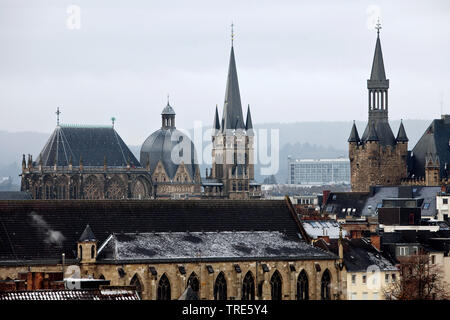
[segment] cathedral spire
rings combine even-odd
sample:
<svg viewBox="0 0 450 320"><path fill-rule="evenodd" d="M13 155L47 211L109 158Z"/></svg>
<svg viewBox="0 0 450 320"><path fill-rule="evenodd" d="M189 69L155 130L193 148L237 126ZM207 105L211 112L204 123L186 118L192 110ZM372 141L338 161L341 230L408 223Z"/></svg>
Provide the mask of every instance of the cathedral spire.
<svg viewBox="0 0 450 320"><path fill-rule="evenodd" d="M348 142L354 142L359 143L360 141L359 135L357 129L355 122L354 120L353 125L351 131L351 133L349 137Z"/></svg>
<svg viewBox="0 0 450 320"><path fill-rule="evenodd" d="M231 49L229 65L227 81L225 97L221 129L223 131L231 129L245 129L245 126L243 116L238 80L236 65L234 52L234 48L232 45Z"/></svg>
<svg viewBox="0 0 450 320"><path fill-rule="evenodd" d="M247 115L246 124L246 130L248 134L251 133L253 133L253 126L251 116L250 110L250 106L248 105Z"/></svg>
<svg viewBox="0 0 450 320"><path fill-rule="evenodd" d="M398 142L407 142L410 140L407 137L405 129L403 125L402 119L400 125L398 132L396 140Z"/></svg>
<svg viewBox="0 0 450 320"><path fill-rule="evenodd" d="M387 81L386 77L385 72L382 52L380 38L379 36L379 32L381 28L379 21L378 22L375 28L377 29L377 38L372 68L370 80L373 81Z"/></svg>

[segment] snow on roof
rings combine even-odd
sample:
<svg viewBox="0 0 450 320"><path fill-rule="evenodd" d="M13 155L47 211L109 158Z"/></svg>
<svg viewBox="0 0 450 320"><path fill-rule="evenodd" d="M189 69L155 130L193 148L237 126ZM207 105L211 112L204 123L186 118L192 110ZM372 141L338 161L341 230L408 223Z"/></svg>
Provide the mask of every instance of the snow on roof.
<svg viewBox="0 0 450 320"><path fill-rule="evenodd" d="M304 228L306 232L311 238L316 239L321 236L327 236L331 239L335 238L339 238L339 228L340 226L338 222L334 220L303 220L302 223ZM345 230L342 230L343 236L347 234Z"/></svg>
<svg viewBox="0 0 450 320"><path fill-rule="evenodd" d="M228 231L224 232L172 232L129 234L115 234L109 238L99 251L98 259L103 260L113 260L117 261L130 260L185 260L208 259L216 260L270 258L278 259L287 258L298 260L313 259L335 259L334 255L314 247L302 240L292 240L282 233L277 231Z"/></svg>

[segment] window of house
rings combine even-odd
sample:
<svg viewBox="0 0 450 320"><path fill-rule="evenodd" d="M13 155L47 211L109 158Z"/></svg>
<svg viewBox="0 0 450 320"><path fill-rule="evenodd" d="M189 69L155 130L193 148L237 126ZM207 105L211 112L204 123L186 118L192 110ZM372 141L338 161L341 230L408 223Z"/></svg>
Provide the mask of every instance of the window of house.
<svg viewBox="0 0 450 320"><path fill-rule="evenodd" d="M367 280L367 276L365 274L364 276L363 274L362 279L363 284L366 284Z"/></svg>
<svg viewBox="0 0 450 320"><path fill-rule="evenodd" d="M379 296L378 292L374 292L373 291L372 300L379 300Z"/></svg>
<svg viewBox="0 0 450 320"><path fill-rule="evenodd" d="M362 300L368 300L368 293L367 292L363 292L362 295Z"/></svg>
<svg viewBox="0 0 450 320"><path fill-rule="evenodd" d="M430 203L424 203L423 208L423 209L428 210L430 206Z"/></svg>
<svg viewBox="0 0 450 320"><path fill-rule="evenodd" d="M408 255L409 252L408 247L399 247L399 254L400 256L404 256Z"/></svg>
<svg viewBox="0 0 450 320"><path fill-rule="evenodd" d="M414 213L410 213L409 216L409 223L410 225L414 225Z"/></svg>
<svg viewBox="0 0 450 320"><path fill-rule="evenodd" d="M356 292L352 292L351 295L351 300L357 300L357 293Z"/></svg>
<svg viewBox="0 0 450 320"><path fill-rule="evenodd" d="M431 255L431 263L434 264L435 264L435 255Z"/></svg>
<svg viewBox="0 0 450 320"><path fill-rule="evenodd" d="M382 203L378 203L376 207L379 208L383 207L382 206Z"/></svg>
<svg viewBox="0 0 450 320"><path fill-rule="evenodd" d="M385 274L385 283L389 283L389 274Z"/></svg>
<svg viewBox="0 0 450 320"><path fill-rule="evenodd" d="M352 284L355 285L356 283L356 275L352 275L351 278L352 276Z"/></svg>
<svg viewBox="0 0 450 320"><path fill-rule="evenodd" d="M443 204L448 204L448 198L443 198Z"/></svg>
<svg viewBox="0 0 450 320"><path fill-rule="evenodd" d="M391 276L392 282L395 282L396 280L396 274L392 274Z"/></svg>

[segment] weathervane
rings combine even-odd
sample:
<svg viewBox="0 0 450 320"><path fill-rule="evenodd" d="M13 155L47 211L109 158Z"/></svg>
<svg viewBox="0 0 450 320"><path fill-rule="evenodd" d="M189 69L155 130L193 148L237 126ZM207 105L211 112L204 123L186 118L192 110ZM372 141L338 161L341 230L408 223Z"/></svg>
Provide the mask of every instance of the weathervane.
<svg viewBox="0 0 450 320"><path fill-rule="evenodd" d="M112 128L114 128L114 126L116 118L114 117L111 118L112 124Z"/></svg>
<svg viewBox="0 0 450 320"><path fill-rule="evenodd" d="M234 35L234 25L232 21L231 28L231 43L233 47Z"/></svg>
<svg viewBox="0 0 450 320"><path fill-rule="evenodd" d="M170 105L169 100L169 94L167 94L167 105Z"/></svg>
<svg viewBox="0 0 450 320"><path fill-rule="evenodd" d="M380 29L382 28L380 23L380 19L378 17L377 23L375 27L375 28L377 31L377 35L379 36Z"/></svg>
<svg viewBox="0 0 450 320"><path fill-rule="evenodd" d="M59 107L57 107L57 111L55 113L57 116L57 124L59 127L60 121L59 116L61 113L59 109Z"/></svg>

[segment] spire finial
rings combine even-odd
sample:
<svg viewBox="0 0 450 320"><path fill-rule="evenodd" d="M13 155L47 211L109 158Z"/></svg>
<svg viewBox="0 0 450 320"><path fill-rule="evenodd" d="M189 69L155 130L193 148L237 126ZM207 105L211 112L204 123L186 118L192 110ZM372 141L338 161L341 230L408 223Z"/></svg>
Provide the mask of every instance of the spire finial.
<svg viewBox="0 0 450 320"><path fill-rule="evenodd" d="M380 20L378 17L377 23L375 27L375 28L377 31L377 35L379 38L380 29L382 29L380 21Z"/></svg>
<svg viewBox="0 0 450 320"><path fill-rule="evenodd" d="M167 96L167 105L170 105L169 101L169 97L170 97L168 93Z"/></svg>
<svg viewBox="0 0 450 320"><path fill-rule="evenodd" d="M233 48L234 36L234 25L232 21L231 28L231 44Z"/></svg>
<svg viewBox="0 0 450 320"><path fill-rule="evenodd" d="M59 107L57 107L57 111L55 113L57 116L57 125L58 127L60 123L60 119L59 116L61 113Z"/></svg>
<svg viewBox="0 0 450 320"><path fill-rule="evenodd" d="M114 126L116 118L114 117L111 118L112 124L112 128L114 128Z"/></svg>

